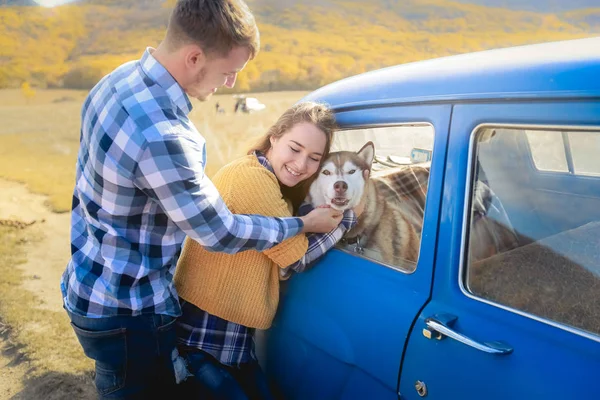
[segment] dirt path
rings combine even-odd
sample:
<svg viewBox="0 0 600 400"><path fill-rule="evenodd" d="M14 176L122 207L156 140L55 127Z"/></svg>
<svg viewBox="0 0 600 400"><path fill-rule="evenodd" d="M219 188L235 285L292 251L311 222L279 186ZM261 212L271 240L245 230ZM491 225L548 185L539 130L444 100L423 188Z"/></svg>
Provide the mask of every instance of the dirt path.
<svg viewBox="0 0 600 400"><path fill-rule="evenodd" d="M61 309L61 299L59 287L59 280L69 255L69 214L57 214L50 212L45 205L46 197L29 192L24 185L0 179L0 221L15 221L34 224L30 227L40 233L41 241L26 245L27 262L19 266L24 272L23 287L43 299L39 307L50 309L56 311ZM29 370L28 362L20 359L19 353L10 340L9 328L0 322L0 399L9 399L23 391L23 379L27 377Z"/></svg>
<svg viewBox="0 0 600 400"><path fill-rule="evenodd" d="M68 213L58 214L50 212L45 204L46 196L34 194L28 191L24 185L0 179L0 220L15 220L27 223L33 223L37 225L43 225L41 242L31 245L27 250L27 262L19 267L25 271L25 276L33 278L25 281L24 286L44 300L43 306L55 311L61 309L62 305L58 287L61 275L69 256L69 245L70 217Z"/></svg>
<svg viewBox="0 0 600 400"><path fill-rule="evenodd" d="M23 390L23 378L27 375L28 367L25 363L19 363L15 356L15 345L9 340L8 333L8 327L1 323L0 324L0 399L9 399L11 398Z"/></svg>

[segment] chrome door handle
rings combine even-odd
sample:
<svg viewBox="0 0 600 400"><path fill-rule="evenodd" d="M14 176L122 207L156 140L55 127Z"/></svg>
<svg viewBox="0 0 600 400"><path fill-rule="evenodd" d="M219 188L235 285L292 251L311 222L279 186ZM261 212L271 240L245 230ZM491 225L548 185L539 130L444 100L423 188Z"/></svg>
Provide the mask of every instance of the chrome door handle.
<svg viewBox="0 0 600 400"><path fill-rule="evenodd" d="M513 348L507 344L499 341L487 342L482 343L474 340L462 334L457 332L451 328L458 317L448 314L438 314L428 318L425 321L427 328L423 330L423 335L430 339L434 338L440 340L447 336L464 344L486 353L498 355L507 355L513 353Z"/></svg>

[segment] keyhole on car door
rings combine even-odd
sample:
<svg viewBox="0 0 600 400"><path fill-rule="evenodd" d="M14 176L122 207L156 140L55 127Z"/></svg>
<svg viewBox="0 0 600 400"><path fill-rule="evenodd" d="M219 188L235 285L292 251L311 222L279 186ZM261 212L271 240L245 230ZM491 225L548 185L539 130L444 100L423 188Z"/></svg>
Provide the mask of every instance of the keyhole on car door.
<svg viewBox="0 0 600 400"><path fill-rule="evenodd" d="M427 387L425 383L419 380L415 382L415 388L417 392L420 397L426 397L427 395Z"/></svg>

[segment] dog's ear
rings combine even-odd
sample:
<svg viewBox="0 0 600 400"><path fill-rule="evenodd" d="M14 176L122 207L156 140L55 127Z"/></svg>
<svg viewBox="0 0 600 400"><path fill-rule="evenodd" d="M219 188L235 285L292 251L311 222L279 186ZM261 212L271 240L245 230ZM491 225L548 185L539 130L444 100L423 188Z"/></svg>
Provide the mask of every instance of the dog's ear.
<svg viewBox="0 0 600 400"><path fill-rule="evenodd" d="M369 167L369 169L371 168L375 153L374 146L373 142L369 141L360 149L357 153L366 163Z"/></svg>
<svg viewBox="0 0 600 400"><path fill-rule="evenodd" d="M370 175L370 171L369 169L365 169L364 171L363 169L363 177L365 181L368 180L368 179Z"/></svg>

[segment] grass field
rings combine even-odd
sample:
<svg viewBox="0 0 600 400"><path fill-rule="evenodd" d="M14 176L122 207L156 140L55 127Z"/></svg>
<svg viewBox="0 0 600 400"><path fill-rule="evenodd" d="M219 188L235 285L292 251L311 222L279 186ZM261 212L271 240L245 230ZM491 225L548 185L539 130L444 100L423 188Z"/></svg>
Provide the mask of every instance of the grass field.
<svg viewBox="0 0 600 400"><path fill-rule="evenodd" d="M28 275L19 266L25 264L29 257L28 245L42 243L41 238L43 234L39 229L17 229L0 226L0 273L3 277L0 281L0 336L5 344L2 349L3 356L11 359L9 366L19 366L24 369L25 380L23 389L17 398L26 399L38 399L43 397L47 400L51 400L72 397L80 399L93 398L93 387L91 383L93 363L84 356L72 334L66 314L59 308L50 310L44 306L49 299L25 288L29 279L42 279L37 275ZM58 282L46 282L55 287L55 296L59 298ZM4 398L6 389L0 381L0 399Z"/></svg>

